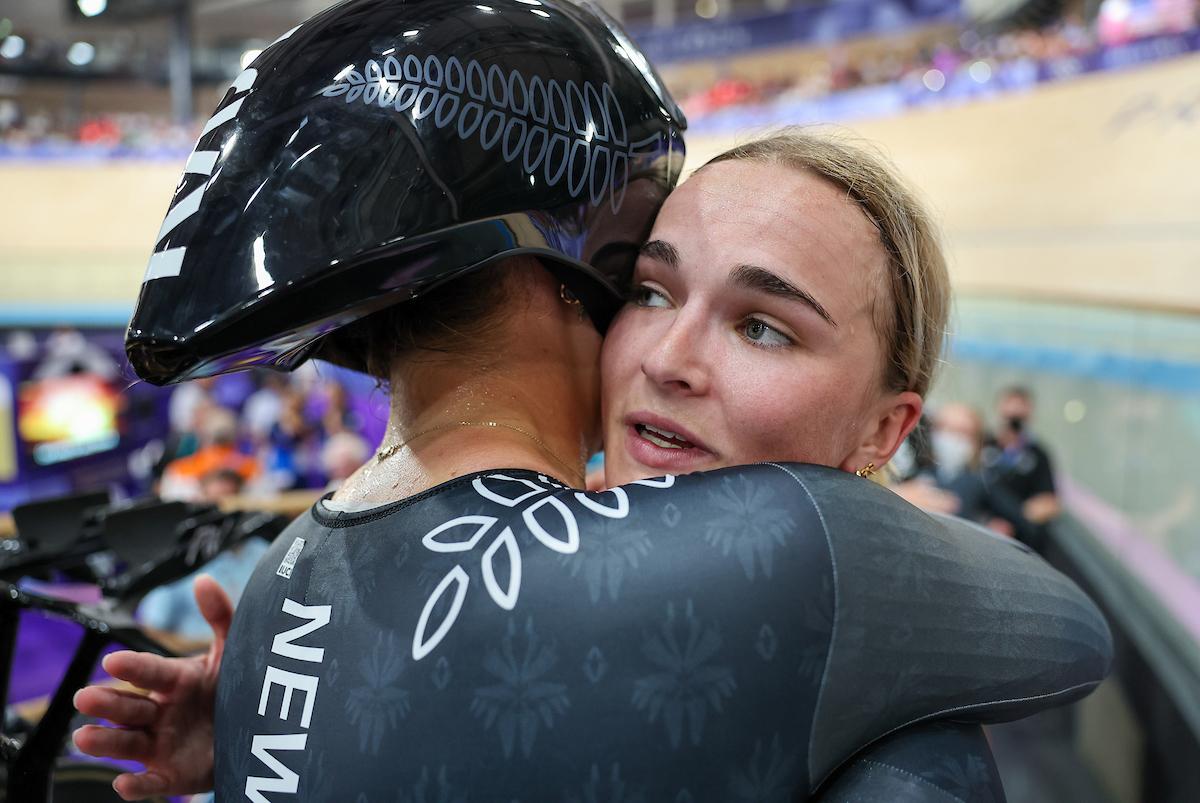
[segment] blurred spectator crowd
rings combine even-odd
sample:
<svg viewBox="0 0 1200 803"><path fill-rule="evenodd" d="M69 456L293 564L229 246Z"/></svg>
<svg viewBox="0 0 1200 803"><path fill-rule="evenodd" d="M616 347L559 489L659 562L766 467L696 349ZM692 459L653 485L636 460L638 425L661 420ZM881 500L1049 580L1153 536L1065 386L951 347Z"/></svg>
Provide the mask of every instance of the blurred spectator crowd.
<svg viewBox="0 0 1200 803"><path fill-rule="evenodd" d="M198 136L201 124L179 125L162 116L146 113L113 113L87 116L74 123L62 114L54 114L44 108L27 109L16 98L0 99L0 144L17 151L34 146L76 145L105 150L121 149L134 152L190 150Z"/></svg>
<svg viewBox="0 0 1200 803"><path fill-rule="evenodd" d="M168 404L169 435L154 474L154 489L162 499L218 504L233 497L273 496L293 489L334 489L368 459L373 450L383 411L371 408L370 402L382 400L382 393L361 398L351 393L340 378L310 363L291 374L261 371L197 380L173 387ZM200 647L210 636L209 627L193 597L192 585L198 573L210 575L236 601L269 544L255 537L218 556L193 575L151 591L138 608L138 620L155 631L184 639L186 647Z"/></svg>
<svg viewBox="0 0 1200 803"><path fill-rule="evenodd" d="M1046 545L1046 525L1060 513L1051 457L1031 432L1034 405L1032 393L1024 387L1010 387L998 394L995 411L996 428L987 432L983 414L969 405L953 402L938 405L921 423L892 460L893 489L910 502L930 512L961 516L1040 550Z"/></svg>
<svg viewBox="0 0 1200 803"><path fill-rule="evenodd" d="M365 419L370 417L378 430L379 421L366 409L368 400L354 398L336 377L322 377L314 368L287 375L271 372L199 380L175 387L169 401L170 433L156 471L156 490L163 499L216 502L228 495L266 496L297 489L334 488L349 476L370 456L379 432L370 432Z"/></svg>
<svg viewBox="0 0 1200 803"><path fill-rule="evenodd" d="M734 106L764 104L780 101L813 100L830 95L864 87L898 83L909 83L936 92L962 72L980 84L986 83L994 74L1011 65L1031 66L1060 58L1085 56L1104 47L1096 29L1077 18L1069 18L1041 30L1024 30L983 37L970 30L948 35L944 40L912 50L892 47L888 41L880 42L877 48L852 54L842 45L830 49L828 58L819 61L799 75L760 81L729 77L682 96L680 105L690 120L698 120L716 111Z"/></svg>

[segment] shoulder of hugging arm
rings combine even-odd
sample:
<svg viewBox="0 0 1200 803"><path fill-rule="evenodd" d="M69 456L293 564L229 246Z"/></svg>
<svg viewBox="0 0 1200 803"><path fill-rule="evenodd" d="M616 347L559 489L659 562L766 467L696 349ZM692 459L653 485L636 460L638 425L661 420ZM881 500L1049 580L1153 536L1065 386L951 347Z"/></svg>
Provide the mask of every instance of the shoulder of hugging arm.
<svg viewBox="0 0 1200 803"><path fill-rule="evenodd" d="M812 466L778 464L817 508L827 535L836 579L836 619L813 725L811 773L815 785L862 746L904 726L934 718L981 722L1012 720L1086 696L1108 674L1112 659L1112 637L1103 615L1088 596L1024 545L954 517L927 515L886 489L841 472Z"/></svg>

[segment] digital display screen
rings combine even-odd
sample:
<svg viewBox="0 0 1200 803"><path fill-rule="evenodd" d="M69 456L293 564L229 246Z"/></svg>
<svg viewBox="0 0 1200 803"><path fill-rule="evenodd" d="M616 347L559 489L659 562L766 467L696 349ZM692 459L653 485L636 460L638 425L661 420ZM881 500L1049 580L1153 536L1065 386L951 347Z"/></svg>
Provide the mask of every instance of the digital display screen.
<svg viewBox="0 0 1200 803"><path fill-rule="evenodd" d="M22 441L36 464L45 466L76 459L116 448L120 439L118 420L121 398L116 388L103 378L88 374L72 374L25 382L19 387L17 429Z"/></svg>

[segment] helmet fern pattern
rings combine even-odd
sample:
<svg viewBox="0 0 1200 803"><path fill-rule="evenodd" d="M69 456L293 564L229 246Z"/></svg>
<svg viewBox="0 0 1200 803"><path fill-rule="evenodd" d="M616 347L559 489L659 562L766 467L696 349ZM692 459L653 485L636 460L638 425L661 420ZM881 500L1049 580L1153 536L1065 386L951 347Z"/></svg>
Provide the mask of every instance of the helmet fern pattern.
<svg viewBox="0 0 1200 803"><path fill-rule="evenodd" d="M361 69L347 68L321 93L326 97L343 97L347 104L358 102L409 114L414 122L429 119L439 129L451 127L463 141L477 138L483 151L498 150L506 163L520 159L523 170L532 180L539 176L551 188L564 182L571 197L586 198L596 207L607 199L615 213L622 205L631 159L656 149L662 135L657 133L643 141L629 142L624 116L610 84L529 77L472 59L464 63L456 57L406 55L402 60L393 55L368 61Z"/></svg>

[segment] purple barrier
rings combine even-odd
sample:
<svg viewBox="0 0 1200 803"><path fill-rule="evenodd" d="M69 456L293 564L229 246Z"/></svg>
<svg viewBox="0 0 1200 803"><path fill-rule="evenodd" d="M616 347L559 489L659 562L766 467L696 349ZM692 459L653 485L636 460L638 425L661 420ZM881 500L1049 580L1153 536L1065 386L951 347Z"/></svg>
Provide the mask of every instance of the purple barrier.
<svg viewBox="0 0 1200 803"><path fill-rule="evenodd" d="M8 704L16 704L50 695L60 683L72 656L83 636L83 629L77 624L36 611L25 611L21 615L16 646L16 661L10 684ZM22 588L79 603L94 603L100 600L99 590L95 586L76 584L46 584L27 581ZM92 680L103 680L109 677L98 665L92 676ZM106 653L119 648L113 646Z"/></svg>
<svg viewBox="0 0 1200 803"><path fill-rule="evenodd" d="M886 34L918 25L960 18L960 0L841 0L817 5L805 5L775 13L748 17L694 22L663 28L634 29L631 34L648 58L656 64L726 56L754 49L811 43L826 43L869 34Z"/></svg>
<svg viewBox="0 0 1200 803"><path fill-rule="evenodd" d="M1092 534L1159 603L1187 633L1200 643L1200 581L1189 575L1156 543L1142 534L1123 513L1102 500L1089 490L1061 475L1058 479L1064 504Z"/></svg>
<svg viewBox="0 0 1200 803"><path fill-rule="evenodd" d="M137 159L143 161L159 161L172 162L186 159L192 149L192 145L165 145L145 146L88 144L66 141L54 141L23 144L0 143L0 159L17 159L29 161L68 161L84 163L106 162L115 159Z"/></svg>

